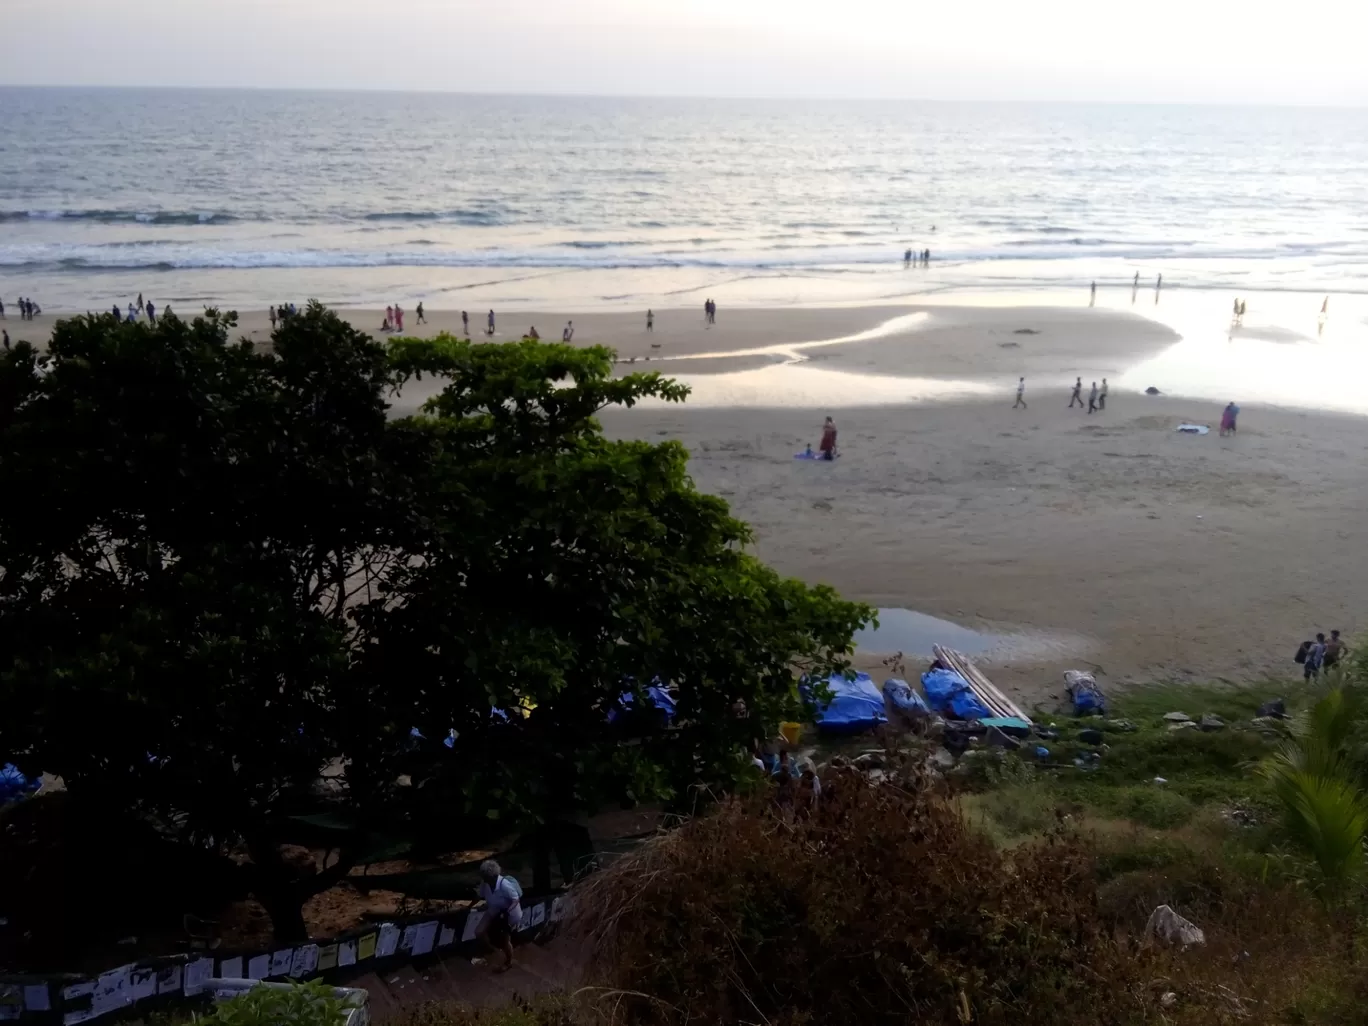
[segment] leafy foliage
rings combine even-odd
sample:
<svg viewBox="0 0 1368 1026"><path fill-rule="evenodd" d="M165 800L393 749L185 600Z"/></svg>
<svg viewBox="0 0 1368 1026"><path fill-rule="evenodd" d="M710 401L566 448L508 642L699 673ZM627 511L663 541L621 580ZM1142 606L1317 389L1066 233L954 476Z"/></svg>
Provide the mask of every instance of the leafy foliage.
<svg viewBox="0 0 1368 1026"><path fill-rule="evenodd" d="M275 332L270 349L230 340L233 314L126 325L107 315L59 322L46 355L22 344L0 358L0 495L23 497L0 505L0 757L61 777L74 795L147 818L169 837L219 853L245 843L245 874L286 938L302 935L301 902L343 877L382 832L449 833L455 845L555 820L608 801L688 800L692 788L726 789L745 767L739 751L766 722L798 714L794 673L843 667L853 631L871 611L774 573L745 551L751 533L720 501L693 488L682 446L605 440L593 415L606 406L683 399L686 389L653 373L614 378L610 351L530 342L476 346L447 337L379 344L314 303ZM386 396L425 373L443 384L420 416L392 418ZM645 688L655 677L677 689L679 717L668 730L649 706ZM280 845L291 840L333 850L320 864L287 865Z"/></svg>
<svg viewBox="0 0 1368 1026"><path fill-rule="evenodd" d="M207 1015L196 1019L197 1026L340 1026L344 1023L349 1006L344 1000L336 996L332 988L319 980L306 983L277 986L256 986L245 992L221 1002Z"/></svg>
<svg viewBox="0 0 1368 1026"><path fill-rule="evenodd" d="M1269 763L1267 773L1284 811L1285 824L1290 836L1313 855L1326 885L1339 885L1360 873L1364 858L1363 845L1368 833L1368 802L1361 787L1361 767L1348 745L1363 720L1365 705L1361 694L1349 689L1335 688L1316 703L1295 730L1293 737Z"/></svg>

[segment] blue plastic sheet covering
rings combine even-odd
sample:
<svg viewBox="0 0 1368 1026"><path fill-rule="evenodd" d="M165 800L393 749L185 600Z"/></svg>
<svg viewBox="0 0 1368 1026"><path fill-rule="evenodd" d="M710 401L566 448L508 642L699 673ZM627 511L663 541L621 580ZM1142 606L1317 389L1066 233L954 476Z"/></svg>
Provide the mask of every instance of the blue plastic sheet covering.
<svg viewBox="0 0 1368 1026"><path fill-rule="evenodd" d="M819 729L830 733L863 731L887 722L883 695L868 674L859 673L851 680L839 674L833 674L826 683L832 697L829 702L817 709L816 722Z"/></svg>
<svg viewBox="0 0 1368 1026"><path fill-rule="evenodd" d="M676 701L663 687L652 685L647 688L648 702L662 712L667 723L672 722L676 715ZM634 695L630 692L623 692L619 699L618 708L610 709L608 717L609 722L615 722L623 711L631 708L634 704Z"/></svg>
<svg viewBox="0 0 1368 1026"><path fill-rule="evenodd" d="M0 767L0 802L12 801L25 797L39 789L40 781L32 781L13 764L7 763Z"/></svg>
<svg viewBox="0 0 1368 1026"><path fill-rule="evenodd" d="M943 716L964 720L979 720L993 717L993 713L982 704L963 677L955 671L944 669L934 669L923 674L922 683L928 704L936 712Z"/></svg>
<svg viewBox="0 0 1368 1026"><path fill-rule="evenodd" d="M1104 715L1106 710L1106 703L1104 695L1091 675L1074 672L1070 672L1066 677L1067 691L1072 701L1075 716Z"/></svg>
<svg viewBox="0 0 1368 1026"><path fill-rule="evenodd" d="M927 716L932 711L927 703L906 681L896 678L889 678L883 685L883 693L890 705L901 712L910 716Z"/></svg>

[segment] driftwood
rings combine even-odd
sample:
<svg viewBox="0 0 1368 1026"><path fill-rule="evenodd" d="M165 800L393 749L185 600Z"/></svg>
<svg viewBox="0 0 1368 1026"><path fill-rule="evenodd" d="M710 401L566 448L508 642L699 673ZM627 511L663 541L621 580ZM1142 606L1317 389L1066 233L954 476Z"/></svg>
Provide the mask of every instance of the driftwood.
<svg viewBox="0 0 1368 1026"><path fill-rule="evenodd" d="M1004 694L965 656L951 649L936 645L932 650L941 663L958 673L963 677L983 705L999 717L1022 719L1029 725L1032 721L1015 703Z"/></svg>

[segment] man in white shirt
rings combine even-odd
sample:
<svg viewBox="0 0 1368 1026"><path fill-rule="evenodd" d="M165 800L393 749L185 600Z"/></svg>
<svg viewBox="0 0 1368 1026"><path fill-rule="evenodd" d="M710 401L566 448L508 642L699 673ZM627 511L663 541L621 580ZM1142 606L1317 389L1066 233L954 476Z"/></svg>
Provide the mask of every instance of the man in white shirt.
<svg viewBox="0 0 1368 1026"><path fill-rule="evenodd" d="M521 900L521 889L514 878L503 875L499 864L492 860L487 860L481 864L479 871L482 881L478 891L486 906L484 914L477 930L477 938L504 952L505 963L493 970L499 974L511 968L513 959L512 936L519 926L522 919Z"/></svg>

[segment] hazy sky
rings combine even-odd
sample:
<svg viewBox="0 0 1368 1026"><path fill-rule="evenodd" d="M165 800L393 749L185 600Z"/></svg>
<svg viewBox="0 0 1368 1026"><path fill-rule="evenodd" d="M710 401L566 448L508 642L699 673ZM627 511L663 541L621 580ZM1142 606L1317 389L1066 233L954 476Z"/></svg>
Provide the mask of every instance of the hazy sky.
<svg viewBox="0 0 1368 1026"><path fill-rule="evenodd" d="M1368 104L1368 5L1359 0L1158 0L1128 4L1095 0L206 0L0 0L0 20L7 43L0 58L0 83L17 84L192 85L651 95L881 97Z"/></svg>

